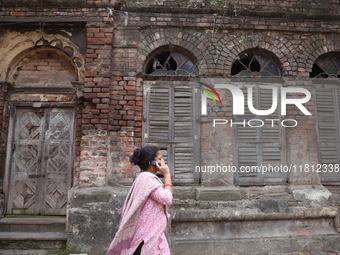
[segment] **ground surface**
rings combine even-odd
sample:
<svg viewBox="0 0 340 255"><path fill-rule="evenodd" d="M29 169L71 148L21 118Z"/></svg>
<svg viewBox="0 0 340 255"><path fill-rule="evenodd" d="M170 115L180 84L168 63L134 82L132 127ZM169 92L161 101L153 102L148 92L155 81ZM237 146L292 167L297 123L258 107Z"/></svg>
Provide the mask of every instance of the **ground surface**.
<svg viewBox="0 0 340 255"><path fill-rule="evenodd" d="M0 250L0 255L52 255L56 254L79 255L89 255L87 254L73 254L63 253L62 251L40 250ZM340 255L340 251L338 252L332 252L332 253L321 251L304 251L302 252L280 253L266 254L261 254L262 255ZM260 254L256 254L259 255L261 255ZM234 254L229 254L232 255Z"/></svg>

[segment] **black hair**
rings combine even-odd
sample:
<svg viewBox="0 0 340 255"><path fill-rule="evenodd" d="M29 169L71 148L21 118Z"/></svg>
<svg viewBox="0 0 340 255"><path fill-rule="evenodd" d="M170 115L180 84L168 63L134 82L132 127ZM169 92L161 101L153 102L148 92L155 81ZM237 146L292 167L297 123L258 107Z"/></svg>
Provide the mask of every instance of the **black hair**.
<svg viewBox="0 0 340 255"><path fill-rule="evenodd" d="M146 146L142 148L143 149L138 148L134 150L133 155L130 156L130 162L134 164L134 165L138 165L140 167L141 171L145 171L148 169L149 165L149 163L157 157L157 154L160 149L158 146Z"/></svg>

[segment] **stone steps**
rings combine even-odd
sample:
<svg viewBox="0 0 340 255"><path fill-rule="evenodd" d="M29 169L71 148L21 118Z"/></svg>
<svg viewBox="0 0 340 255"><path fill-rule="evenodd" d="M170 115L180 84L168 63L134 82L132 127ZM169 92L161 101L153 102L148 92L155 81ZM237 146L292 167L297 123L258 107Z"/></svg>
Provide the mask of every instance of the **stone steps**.
<svg viewBox="0 0 340 255"><path fill-rule="evenodd" d="M0 246L4 249L61 249L66 247L67 235L65 230L66 226L66 217L62 216L9 216L4 218L0 219Z"/></svg>
<svg viewBox="0 0 340 255"><path fill-rule="evenodd" d="M206 255L251 255L289 254L297 250L296 255L306 251L317 250L333 253L340 250L340 236L335 225L334 220L337 214L336 209L327 207L317 208L311 208L291 207L287 210L280 212L263 212L257 209L216 209L200 210L194 209L176 210L172 210L171 229L170 235L172 251L173 255L189 255L193 254ZM312 255L312 253L306 253L306 255Z"/></svg>
<svg viewBox="0 0 340 255"><path fill-rule="evenodd" d="M29 240L37 240L35 241L41 240L45 240L52 241L57 240L62 241L67 239L67 234L65 233L44 232L40 233L34 232L0 232L0 240L10 240L14 241Z"/></svg>
<svg viewBox="0 0 340 255"><path fill-rule="evenodd" d="M7 217L0 219L0 232L65 232L66 218L61 216L50 216L52 217L46 216L18 217L10 216L12 217Z"/></svg>

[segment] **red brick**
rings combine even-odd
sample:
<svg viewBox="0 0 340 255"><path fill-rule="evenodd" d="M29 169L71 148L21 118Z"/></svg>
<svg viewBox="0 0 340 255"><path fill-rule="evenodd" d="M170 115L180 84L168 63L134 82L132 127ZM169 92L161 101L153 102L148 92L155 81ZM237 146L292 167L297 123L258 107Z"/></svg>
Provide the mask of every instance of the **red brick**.
<svg viewBox="0 0 340 255"><path fill-rule="evenodd" d="M108 104L97 104L96 107L98 109L108 109Z"/></svg>
<svg viewBox="0 0 340 255"><path fill-rule="evenodd" d="M108 98L109 97L109 93L97 93L97 97L107 97Z"/></svg>
<svg viewBox="0 0 340 255"><path fill-rule="evenodd" d="M91 119L91 123L95 123L93 124L99 123L99 119Z"/></svg>
<svg viewBox="0 0 340 255"><path fill-rule="evenodd" d="M97 96L97 94L95 93L84 93L84 97L87 98L96 98Z"/></svg>

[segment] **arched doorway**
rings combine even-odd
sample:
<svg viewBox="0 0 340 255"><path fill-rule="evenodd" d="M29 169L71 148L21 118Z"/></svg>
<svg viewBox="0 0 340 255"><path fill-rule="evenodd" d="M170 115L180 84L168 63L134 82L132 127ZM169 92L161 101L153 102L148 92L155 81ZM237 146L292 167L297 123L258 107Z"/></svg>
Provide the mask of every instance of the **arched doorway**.
<svg viewBox="0 0 340 255"><path fill-rule="evenodd" d="M72 82L78 81L77 68L70 57L64 51L50 47L41 47L25 52L13 67L12 75L13 92L10 99L11 110L10 117L7 149L6 168L8 185L7 204L7 214L66 215L67 191L71 188L73 164L74 160L76 105L72 96L73 91Z"/></svg>

